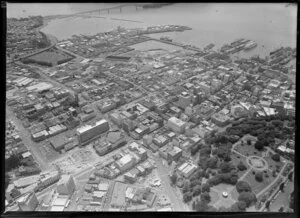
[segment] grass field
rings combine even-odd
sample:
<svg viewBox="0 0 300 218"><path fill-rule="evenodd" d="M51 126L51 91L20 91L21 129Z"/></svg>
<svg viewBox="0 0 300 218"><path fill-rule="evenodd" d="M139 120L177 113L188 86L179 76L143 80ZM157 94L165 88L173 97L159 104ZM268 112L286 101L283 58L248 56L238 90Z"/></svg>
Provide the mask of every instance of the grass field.
<svg viewBox="0 0 300 218"><path fill-rule="evenodd" d="M263 174L263 181L261 182L256 181L255 177L254 173L253 175L254 170L251 170L246 176L243 180L244 181L250 184L250 185L252 189L253 193L257 194L258 193L271 183L273 180L274 179L269 171L267 171L267 172L269 176L270 177L266 177L264 171Z"/></svg>
<svg viewBox="0 0 300 218"><path fill-rule="evenodd" d="M72 56L57 50L52 50L54 49L46 51L45 51L41 53L31 56L27 58L28 60L38 62L42 62L49 63L49 64L61 62L65 60L71 59L73 58Z"/></svg>
<svg viewBox="0 0 300 218"><path fill-rule="evenodd" d="M213 190L211 190L209 194L211 198L210 205L214 205L219 199L219 196L217 192Z"/></svg>
<svg viewBox="0 0 300 218"><path fill-rule="evenodd" d="M276 170L278 167L278 171L280 171L282 168L284 164L284 163L280 161L281 162L277 162L272 159L271 156L270 156L263 158L267 161L269 168L270 171Z"/></svg>
<svg viewBox="0 0 300 218"><path fill-rule="evenodd" d="M237 191L235 187L231 192L230 194L232 199L236 201L238 200L239 193Z"/></svg>
<svg viewBox="0 0 300 218"><path fill-rule="evenodd" d="M249 145L246 143L243 144L245 145L241 145L240 143L236 145L234 149L243 155L248 156L258 156L262 157L262 152L257 150L257 148L256 150L253 143L253 145Z"/></svg>

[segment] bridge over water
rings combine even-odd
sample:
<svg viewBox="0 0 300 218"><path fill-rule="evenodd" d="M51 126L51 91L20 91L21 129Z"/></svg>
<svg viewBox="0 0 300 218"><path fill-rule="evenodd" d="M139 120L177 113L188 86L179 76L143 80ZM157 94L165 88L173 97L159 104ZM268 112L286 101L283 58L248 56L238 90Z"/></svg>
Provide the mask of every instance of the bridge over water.
<svg viewBox="0 0 300 218"><path fill-rule="evenodd" d="M105 8L103 8L92 10L81 12L70 14L62 17L69 17L81 15L87 15L96 13L99 14L104 13L108 14L111 12L109 11L118 10L119 12L123 12L121 11L123 10L121 9L130 7L131 8L135 8L136 10L143 9L143 6L147 3L129 3L125 4L119 5L113 7Z"/></svg>

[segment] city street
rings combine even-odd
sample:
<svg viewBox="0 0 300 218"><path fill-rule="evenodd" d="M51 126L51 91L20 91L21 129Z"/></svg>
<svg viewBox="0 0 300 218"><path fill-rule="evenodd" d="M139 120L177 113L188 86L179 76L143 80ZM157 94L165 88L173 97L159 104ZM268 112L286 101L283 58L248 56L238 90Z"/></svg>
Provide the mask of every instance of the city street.
<svg viewBox="0 0 300 218"><path fill-rule="evenodd" d="M50 169L49 168L49 164L46 160L45 162L45 158L38 147L40 146L39 144L31 140L31 137L28 131L28 130L23 127L22 123L8 107L7 105L6 107L6 112L8 117L12 120L16 127L16 129L25 146L29 149L32 154L32 155L36 161L39 165L42 171Z"/></svg>

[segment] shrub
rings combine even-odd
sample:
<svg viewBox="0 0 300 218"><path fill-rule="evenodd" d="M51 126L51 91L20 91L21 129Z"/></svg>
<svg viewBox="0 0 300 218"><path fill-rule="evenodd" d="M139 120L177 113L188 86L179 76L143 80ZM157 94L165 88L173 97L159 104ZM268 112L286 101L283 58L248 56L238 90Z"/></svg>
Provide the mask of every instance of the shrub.
<svg viewBox="0 0 300 218"><path fill-rule="evenodd" d="M185 193L184 193L183 197L183 201L186 203L190 202L192 199L192 193L191 192L187 192Z"/></svg>
<svg viewBox="0 0 300 218"><path fill-rule="evenodd" d="M270 157L275 161L278 162L280 161L280 155L278 154L274 154Z"/></svg>
<svg viewBox="0 0 300 218"><path fill-rule="evenodd" d="M210 197L209 193L205 192L203 193L202 193L200 197L202 201L209 203L211 201L211 197Z"/></svg>
<svg viewBox="0 0 300 218"><path fill-rule="evenodd" d="M192 197L199 196L201 193L201 186L200 185L196 185L193 189L192 195L194 196Z"/></svg>
<svg viewBox="0 0 300 218"><path fill-rule="evenodd" d="M241 171L243 171L247 169L247 168L243 162L241 160L237 166L237 168Z"/></svg>
<svg viewBox="0 0 300 218"><path fill-rule="evenodd" d="M257 172L255 175L255 177L256 181L261 182L263 181L263 176L262 172Z"/></svg>
<svg viewBox="0 0 300 218"><path fill-rule="evenodd" d="M210 192L210 185L208 183L204 183L202 186L202 192Z"/></svg>

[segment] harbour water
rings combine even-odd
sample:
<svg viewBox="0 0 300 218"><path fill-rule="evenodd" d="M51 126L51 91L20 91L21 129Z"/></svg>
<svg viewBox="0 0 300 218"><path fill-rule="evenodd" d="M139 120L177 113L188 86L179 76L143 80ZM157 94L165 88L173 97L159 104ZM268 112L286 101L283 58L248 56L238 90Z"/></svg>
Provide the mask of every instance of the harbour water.
<svg viewBox="0 0 300 218"><path fill-rule="evenodd" d="M265 3L261 4L241 3L237 4L215 3L188 3L186 4L180 3L156 9L138 10L134 7L123 9L121 14L119 10L112 11L108 14L104 12L100 14L91 14L98 17L72 17L61 19L56 19L49 22L47 26L42 29L45 33L49 33L55 36L60 40L66 39L75 34L86 34L88 35L108 31L119 26L127 28L147 27L153 25L159 25L176 24L190 26L192 30L181 32L164 33L150 35L154 37L168 36L177 42L194 45L202 48L211 43L217 44L214 49L220 48L223 44L231 42L238 38L244 38L256 41L258 45L256 48L249 51L236 53L235 56L244 57L248 57L254 55L266 56L269 52L281 46L287 46L296 47L297 8L296 4L285 8L285 4ZM51 10L42 4L35 4L35 12L41 15L67 14L90 10L115 6L116 4L51 4ZM12 16L12 12L17 13L12 7L8 11L8 16ZM123 21L110 18L125 19ZM29 13L31 12L26 9L22 9Z"/></svg>

